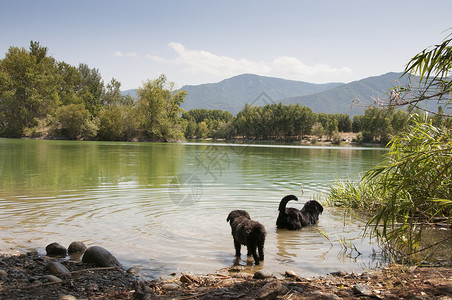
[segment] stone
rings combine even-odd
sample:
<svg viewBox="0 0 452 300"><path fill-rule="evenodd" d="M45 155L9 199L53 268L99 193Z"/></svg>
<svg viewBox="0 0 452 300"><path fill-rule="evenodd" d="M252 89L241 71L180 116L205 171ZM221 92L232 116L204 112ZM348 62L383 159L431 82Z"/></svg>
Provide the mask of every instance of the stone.
<svg viewBox="0 0 452 300"><path fill-rule="evenodd" d="M190 283L199 282L199 278L196 276L192 274L188 273L189 274L184 274L180 277L180 281L184 283Z"/></svg>
<svg viewBox="0 0 452 300"><path fill-rule="evenodd" d="M59 275L63 275L70 274L70 272L65 266L58 262L50 262L46 267L50 272L51 273L56 276Z"/></svg>
<svg viewBox="0 0 452 300"><path fill-rule="evenodd" d="M356 284L358 285L354 285L352 289L353 289L353 293L357 295L371 295L371 290L369 286L361 284Z"/></svg>
<svg viewBox="0 0 452 300"><path fill-rule="evenodd" d="M58 300L77 300L77 298L71 295L65 295L61 296Z"/></svg>
<svg viewBox="0 0 452 300"><path fill-rule="evenodd" d="M65 247L55 242L46 246L46 250L47 256L53 256L64 257L67 255L67 251Z"/></svg>
<svg viewBox="0 0 452 300"><path fill-rule="evenodd" d="M338 271L334 272L331 272L330 274L336 277L343 277L347 275L347 273L343 271Z"/></svg>
<svg viewBox="0 0 452 300"><path fill-rule="evenodd" d="M171 291L178 290L180 288L179 285L178 285L174 283L166 283L161 286L161 288L167 291Z"/></svg>
<svg viewBox="0 0 452 300"><path fill-rule="evenodd" d="M258 270L260 271L255 272L253 278L256 279L264 279L273 277L273 274L271 272L263 270Z"/></svg>
<svg viewBox="0 0 452 300"><path fill-rule="evenodd" d="M78 253L83 252L87 249L86 245L82 242L78 241L75 241L71 243L68 248L68 254Z"/></svg>
<svg viewBox="0 0 452 300"><path fill-rule="evenodd" d="M285 273L285 277L291 278L294 277L298 277L298 274L295 272L291 270L286 270Z"/></svg>
<svg viewBox="0 0 452 300"><path fill-rule="evenodd" d="M99 267L115 267L120 266L119 262L109 251L102 247L98 246L93 246L88 248L87 248L82 258L82 262L85 263L93 264Z"/></svg>
<svg viewBox="0 0 452 300"><path fill-rule="evenodd" d="M257 292L256 299L274 299L283 291L283 287L280 281L278 280L272 280L268 282Z"/></svg>
<svg viewBox="0 0 452 300"><path fill-rule="evenodd" d="M231 277L239 279L249 279L253 277L253 274L243 272L239 272L239 273L232 274Z"/></svg>
<svg viewBox="0 0 452 300"><path fill-rule="evenodd" d="M53 275L44 275L43 277L51 282L62 282L62 279L59 278Z"/></svg>
<svg viewBox="0 0 452 300"><path fill-rule="evenodd" d="M0 278L7 277L8 274L7 273L5 270L0 270Z"/></svg>

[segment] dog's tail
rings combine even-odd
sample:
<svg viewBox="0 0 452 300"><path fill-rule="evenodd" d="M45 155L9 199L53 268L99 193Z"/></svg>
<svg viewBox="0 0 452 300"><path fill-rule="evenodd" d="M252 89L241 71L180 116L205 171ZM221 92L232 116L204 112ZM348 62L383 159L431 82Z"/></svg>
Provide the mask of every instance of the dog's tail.
<svg viewBox="0 0 452 300"><path fill-rule="evenodd" d="M281 212L285 212L286 206L289 201L293 200L298 201L298 198L294 195L286 195L281 201L279 207L279 211Z"/></svg>

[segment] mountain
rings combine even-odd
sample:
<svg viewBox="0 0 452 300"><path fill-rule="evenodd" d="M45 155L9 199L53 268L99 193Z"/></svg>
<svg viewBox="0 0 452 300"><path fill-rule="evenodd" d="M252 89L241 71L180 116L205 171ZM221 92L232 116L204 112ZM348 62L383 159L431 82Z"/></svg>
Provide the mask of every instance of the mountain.
<svg viewBox="0 0 452 300"><path fill-rule="evenodd" d="M403 86L407 84L407 77L402 78L402 73L388 73L383 75L371 77L345 84L337 83L317 84L249 74L238 75L219 82L197 85L187 85L180 88L187 92L185 103L181 106L187 110L199 108L227 110L235 115L242 109L246 103L262 106L266 104L281 102L286 105L299 103L303 106L310 107L315 113L343 113L351 116L364 114L365 106L373 103L373 99L386 98L389 90L396 86ZM129 95L136 99L136 90L122 91L122 95Z"/></svg>
<svg viewBox="0 0 452 300"><path fill-rule="evenodd" d="M196 85L188 85L181 88L187 92L185 103L181 106L187 110L198 108L217 109L230 111L234 115L242 109L246 103L258 105L264 105L271 102L278 103L285 99L289 98L314 94L322 92L344 85L343 83L312 84L304 82L261 76L250 74L243 74L215 83Z"/></svg>
<svg viewBox="0 0 452 300"><path fill-rule="evenodd" d="M403 73L389 73L379 76L371 77L356 81L322 92L305 96L300 96L283 99L281 102L286 105L300 103L300 105L311 108L314 112L318 113L322 112L327 113L342 113L351 115L351 116L364 114L366 107L377 99L388 99L387 93L390 89L396 86L402 86L406 85L408 81L407 77L401 77Z"/></svg>

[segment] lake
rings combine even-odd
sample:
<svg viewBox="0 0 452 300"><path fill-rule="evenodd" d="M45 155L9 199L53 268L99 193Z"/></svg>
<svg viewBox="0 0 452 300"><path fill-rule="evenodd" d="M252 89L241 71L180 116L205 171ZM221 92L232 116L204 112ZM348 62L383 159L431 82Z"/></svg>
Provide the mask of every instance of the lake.
<svg viewBox="0 0 452 300"><path fill-rule="evenodd" d="M67 247L73 241L83 241L87 246L96 245L109 249L125 266L137 266L146 277L156 278L176 272L211 273L234 265L234 246L226 216L234 209L246 209L253 219L263 223L267 230L264 262L256 267L246 257L246 249L242 248L241 264L251 272L263 268L278 274L290 269L304 276L322 275L335 271L360 271L381 265L384 261L375 242L361 236L365 220L341 209L326 207L318 225L295 231L277 230L275 225L279 202L284 195L293 194L299 198L298 202L291 201L288 206L300 208L306 201L327 190L334 181L339 179L354 178L379 162L385 150L380 148L297 146L289 145L245 145L221 143L144 143L64 141L0 139L0 251L15 249L22 251L34 249L44 254L46 244L57 242Z"/></svg>

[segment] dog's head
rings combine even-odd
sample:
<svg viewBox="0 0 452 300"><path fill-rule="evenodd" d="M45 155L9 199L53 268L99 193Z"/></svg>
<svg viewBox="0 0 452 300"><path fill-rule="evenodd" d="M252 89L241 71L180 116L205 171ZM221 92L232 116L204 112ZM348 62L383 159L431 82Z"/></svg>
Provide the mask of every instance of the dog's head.
<svg viewBox="0 0 452 300"><path fill-rule="evenodd" d="M234 220L235 219L239 217L244 217L248 219L251 219L249 215L246 211L242 210L234 210L229 213L229 214L226 221L229 222L230 220L231 224Z"/></svg>
<svg viewBox="0 0 452 300"><path fill-rule="evenodd" d="M323 212L323 208L321 204L318 202L314 200L309 200L311 201L306 202L302 210L313 215L318 215L322 213Z"/></svg>

